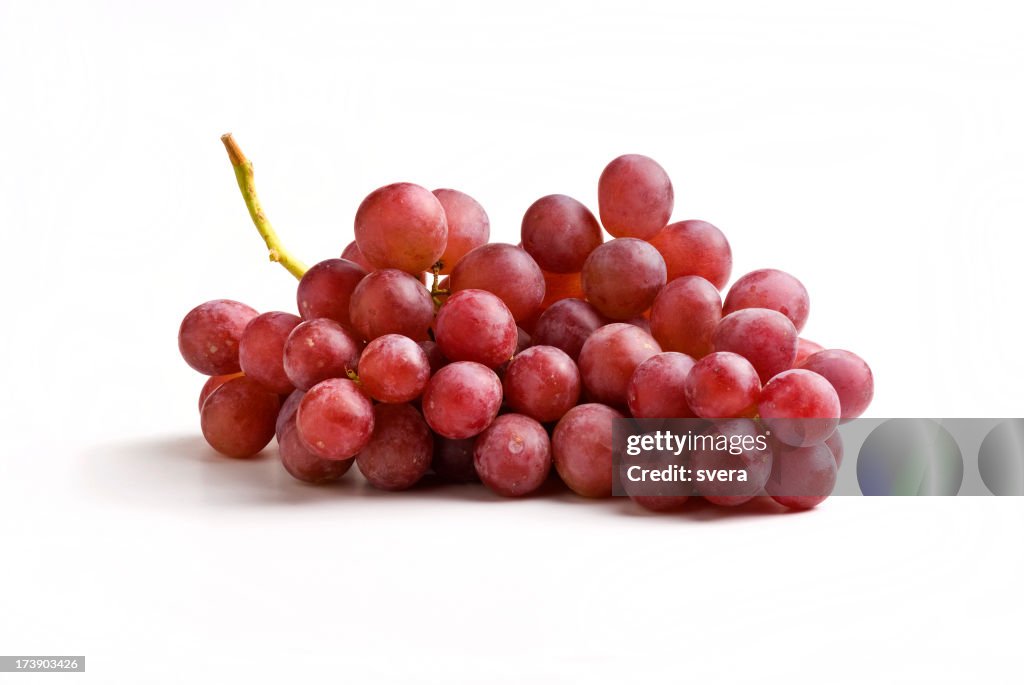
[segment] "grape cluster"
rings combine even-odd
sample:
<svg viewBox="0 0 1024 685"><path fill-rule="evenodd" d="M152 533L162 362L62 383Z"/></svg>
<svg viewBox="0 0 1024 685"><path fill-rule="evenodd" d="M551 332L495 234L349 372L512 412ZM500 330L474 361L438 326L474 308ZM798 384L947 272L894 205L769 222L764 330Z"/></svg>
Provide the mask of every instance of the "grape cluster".
<svg viewBox="0 0 1024 685"><path fill-rule="evenodd" d="M355 212L354 239L337 259L327 259L306 270L297 287L297 315L281 312L262 313L233 300L213 300L187 313L179 329L179 351L190 366L209 377L199 399L202 434L215 450L235 459L255 456L276 436L284 469L298 480L317 484L341 478L354 464L371 486L387 490L409 489L429 473L452 482L479 481L498 494L515 498L538 490L553 471L568 488L585 497L608 497L613 487L612 420L618 417L732 419L712 426L722 434L770 433L770 454L736 456L753 480L740 486L721 483L699 494L717 504L732 506L766 494L790 508L811 508L830 494L843 452L836 425L862 414L873 396L873 378L869 366L852 352L824 348L799 336L809 314L809 295L800 281L785 272L766 268L741 276L721 298L732 271L731 246L719 229L704 220L670 221L674 203L672 183L663 168L647 156L623 155L605 167L598 184L599 218L571 196L549 194L533 203L522 218L521 245L489 243L490 223L482 206L463 192L398 182L371 192ZM635 496L640 505L659 511L678 508L688 495ZM819 494L795 496L771 474L784 472L787 480ZM693 464L710 463L710 454L692 454Z"/></svg>

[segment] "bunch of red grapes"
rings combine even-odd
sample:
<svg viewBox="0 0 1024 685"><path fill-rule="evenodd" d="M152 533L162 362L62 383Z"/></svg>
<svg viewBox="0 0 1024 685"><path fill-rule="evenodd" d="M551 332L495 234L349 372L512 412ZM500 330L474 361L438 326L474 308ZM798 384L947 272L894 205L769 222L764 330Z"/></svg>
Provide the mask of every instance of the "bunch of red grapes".
<svg viewBox="0 0 1024 685"><path fill-rule="evenodd" d="M409 489L430 472L449 482L479 481L501 496L524 496L539 489L553 469L568 488L585 497L610 497L613 484L612 420L618 417L742 419L748 427L778 426L769 463L750 464L758 482L739 493L709 494L707 500L731 506L765 493L792 508L810 508L825 498L772 493L770 471L784 460L787 476L831 489L843 453L835 425L861 414L873 397L873 378L865 361L845 350L828 350L799 336L809 313L809 295L800 281L785 272L767 268L744 275L721 297L732 270L731 247L719 228L699 219L669 223L674 203L672 183L663 168L647 156L625 155L613 160L601 173L598 188L600 222L581 202L564 195L543 196L526 210L520 245L489 243L489 218L480 204L463 192L398 183L375 190L361 203L355 217L355 237L339 258L322 261L304 273L297 290L298 313L259 312L235 300L213 300L191 310L180 325L179 348L188 365L209 376L199 400L203 436L216 451L233 458L254 457L276 436L283 467L298 480L317 484L337 480L355 464L369 485L386 490ZM784 419L822 418L816 436L786 436ZM684 496L636 497L646 507L663 511L683 504Z"/></svg>

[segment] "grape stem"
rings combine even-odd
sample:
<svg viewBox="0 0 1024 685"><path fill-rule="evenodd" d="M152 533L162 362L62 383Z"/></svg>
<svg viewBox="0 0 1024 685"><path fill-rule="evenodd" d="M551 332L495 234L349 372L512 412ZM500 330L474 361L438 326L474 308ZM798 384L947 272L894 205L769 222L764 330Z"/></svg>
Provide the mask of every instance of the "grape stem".
<svg viewBox="0 0 1024 685"><path fill-rule="evenodd" d="M441 307L442 303L441 295L446 295L450 293L449 289L439 288L440 271L443 266L442 261L437 261L432 267L433 278L431 288L431 295L435 307L435 311Z"/></svg>
<svg viewBox="0 0 1024 685"><path fill-rule="evenodd" d="M294 257L283 245L263 211L256 192L254 181L253 164L244 154L230 133L226 133L221 138L233 167L238 185L251 218L268 249L270 261L279 263L299 280L307 270L306 265Z"/></svg>

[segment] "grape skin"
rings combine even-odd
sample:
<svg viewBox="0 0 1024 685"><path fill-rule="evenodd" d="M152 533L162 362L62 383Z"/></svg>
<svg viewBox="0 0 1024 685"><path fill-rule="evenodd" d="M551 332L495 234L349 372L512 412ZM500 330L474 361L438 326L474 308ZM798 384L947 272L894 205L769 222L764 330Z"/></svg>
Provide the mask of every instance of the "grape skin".
<svg viewBox="0 0 1024 685"><path fill-rule="evenodd" d="M320 484L336 481L351 468L355 459L337 460L322 459L306 448L299 437L294 414L282 424L277 435L280 459L285 470L294 478L305 483Z"/></svg>
<svg viewBox="0 0 1024 685"><path fill-rule="evenodd" d="M761 387L757 372L749 361L737 354L729 352L715 352L703 358L696 363L687 378L685 385L685 395L688 405L699 418L749 418L756 414Z"/></svg>
<svg viewBox="0 0 1024 685"><path fill-rule="evenodd" d="M521 226L522 246L534 259L542 270L560 274L579 272L590 253L603 242L601 227L592 213L580 202L568 196L555 194L543 197L534 202L525 212Z"/></svg>
<svg viewBox="0 0 1024 685"><path fill-rule="evenodd" d="M365 257L354 240L345 247L340 257L361 266L367 273L377 270Z"/></svg>
<svg viewBox="0 0 1024 685"><path fill-rule="evenodd" d="M418 344L407 337L395 334L389 334L372 340L364 350L358 362L358 374L363 390L375 400L387 403L404 403L412 401L421 395L430 377L430 363L426 353Z"/></svg>
<svg viewBox="0 0 1024 685"><path fill-rule="evenodd" d="M317 456L326 459L342 460L352 458L365 447L371 438L374 426L373 404L351 380L337 378L326 380L316 385L307 392L299 404L296 419L299 435L304 445Z"/></svg>
<svg viewBox="0 0 1024 685"><path fill-rule="evenodd" d="M241 372L209 377L202 387L199 397L198 406L200 413L207 398L218 388L229 380L245 375Z"/></svg>
<svg viewBox="0 0 1024 685"><path fill-rule="evenodd" d="M559 419L577 403L581 389L581 378L577 366L569 356L557 348L549 346L533 346L516 355L504 373L503 384L505 401L513 410L540 422L551 422Z"/></svg>
<svg viewBox="0 0 1024 685"><path fill-rule="evenodd" d="M297 325L286 339L283 350L283 365L287 376L296 389L308 390L325 379L346 377L348 371L356 370L361 350L359 342L340 324L331 319L316 319Z"/></svg>
<svg viewBox="0 0 1024 685"><path fill-rule="evenodd" d="M664 169L651 158L636 154L621 155L608 164L601 174L598 186L599 212L604 228L615 237L632 237L646 240L652 238L665 227L671 215L674 203L674 191L670 180Z"/></svg>
<svg viewBox="0 0 1024 685"><path fill-rule="evenodd" d="M557 302L541 315L534 329L533 340L535 345L548 345L559 348L576 361L585 342L596 330L610 322L591 305L581 299L569 298Z"/></svg>
<svg viewBox="0 0 1024 685"><path fill-rule="evenodd" d="M454 293L440 309L434 327L436 340L445 358L454 361L473 361L494 368L508 361L515 352L518 338L518 330L511 312L497 296L484 290L469 289Z"/></svg>
<svg viewBox="0 0 1024 685"><path fill-rule="evenodd" d="M429 292L415 277L395 269L381 269L366 276L354 290L350 303L350 316L353 326L365 341L369 341L386 334L400 334L417 341L428 339L428 330L434 318L434 306Z"/></svg>
<svg viewBox="0 0 1024 685"><path fill-rule="evenodd" d="M251 378L240 376L222 384L206 399L201 412L201 429L205 439L215 450L226 456L234 458L248 458L256 455L267 445L274 436L276 421L280 407L280 400L277 394L268 391Z"/></svg>
<svg viewBox="0 0 1024 685"><path fill-rule="evenodd" d="M629 382L637 367L643 362L662 351L654 339L638 327L622 323L613 323L598 329L585 342L579 355L579 367L582 379L591 399L597 402L618 407L626 407Z"/></svg>
<svg viewBox="0 0 1024 685"><path fill-rule="evenodd" d="M669 282L685 276L698 276L707 280L717 289L722 289L727 283L732 270L732 254L730 245L722 232L716 227L708 222L697 220L687 220L668 225L650 241L665 260Z"/></svg>
<svg viewBox="0 0 1024 685"><path fill-rule="evenodd" d="M664 261L658 251L648 243L634 238L620 238L602 244L589 255L582 269L582 286L588 301L606 317L618 320L628 319L644 312L649 308L666 282L666 270Z"/></svg>
<svg viewBox="0 0 1024 685"><path fill-rule="evenodd" d="M819 374L825 378L835 389L840 401L842 422L847 422L862 415L874 397L873 376L870 368L865 361L855 354L845 350L834 349L821 351L810 356L799 366Z"/></svg>
<svg viewBox="0 0 1024 685"><path fill-rule="evenodd" d="M751 500L762 492L772 472L773 456L771 448L760 450L755 447L737 454L715 449L697 449L692 451L690 457L690 467L695 474L698 470L710 471L738 469L746 471L748 481L710 480L698 483L698 493L711 503L721 506L737 506ZM735 419L730 421L718 422L705 433L712 436L725 436L731 440L738 438L756 438L761 432L753 421L746 419Z"/></svg>
<svg viewBox="0 0 1024 685"><path fill-rule="evenodd" d="M758 372L761 382L765 383L776 375L793 367L797 351L797 332L791 321L778 312L768 309L744 309L725 316L716 328L713 339L714 350L733 352L746 358Z"/></svg>
<svg viewBox="0 0 1024 685"><path fill-rule="evenodd" d="M837 470L840 468L843 460L844 452L844 443L840 431L836 430L828 439L826 439L824 444L829 448L833 455L836 463Z"/></svg>
<svg viewBox="0 0 1024 685"><path fill-rule="evenodd" d="M208 376L233 374L241 371L238 355L238 346L243 332L247 324L258 315L257 311L246 305L233 300L219 299L204 303L191 310L183 319L178 334L179 351L186 362L194 369Z"/></svg>
<svg viewBox="0 0 1024 685"><path fill-rule="evenodd" d="M374 429L369 442L355 458L357 467L369 484L376 488L391 491L405 490L413 486L426 474L430 467L434 446L432 435L421 415L409 404L381 404L374 407Z"/></svg>
<svg viewBox="0 0 1024 685"><path fill-rule="evenodd" d="M351 325L349 309L352 293L368 271L358 264L346 259L327 259L309 268L300 281L297 290L297 300L298 310L303 319L330 318L344 325Z"/></svg>
<svg viewBox="0 0 1024 685"><path fill-rule="evenodd" d="M772 432L774 438L788 445L800 447L823 442L833 433L838 425L841 411L839 398L831 384L822 375L803 369L793 369L777 375L763 387L758 408L758 412L764 423Z"/></svg>
<svg viewBox="0 0 1024 685"><path fill-rule="evenodd" d="M765 491L777 502L791 509L801 510L813 508L825 500L833 491L837 478L836 459L826 444L819 443L801 447L794 447L773 442L773 466L771 476L765 486Z"/></svg>
<svg viewBox="0 0 1024 685"><path fill-rule="evenodd" d="M454 483L467 483L478 482L479 478L474 463L474 438L456 440L445 438L439 435L435 435L434 452L431 467L438 476L443 480Z"/></svg>
<svg viewBox="0 0 1024 685"><path fill-rule="evenodd" d="M595 403L589 403L576 406L564 415L555 428L552 438L553 461L557 472L566 485L574 492L585 497L600 498L612 495L613 468L612 419L623 418L622 414L608 406Z"/></svg>
<svg viewBox="0 0 1024 685"><path fill-rule="evenodd" d="M361 252L369 262L379 269L397 269L413 275L429 270L441 257L446 247L448 229L444 209L438 199L427 189L411 183L394 183L375 190L364 199L357 210L355 220L355 240Z"/></svg>
<svg viewBox="0 0 1024 685"><path fill-rule="evenodd" d="M719 292L711 282L699 276L685 276L671 281L663 288L655 299L651 309L650 324L652 334L664 350L684 353L698 359L713 351L713 337L722 317L722 302Z"/></svg>
<svg viewBox="0 0 1024 685"><path fill-rule="evenodd" d="M521 248L505 243L491 243L474 249L467 253L454 268L449 278L450 289L453 293L469 289L485 290L496 295L504 302L517 322L529 320L539 308L545 293L545 283L541 269L529 254Z"/></svg>
<svg viewBox="0 0 1024 685"><path fill-rule="evenodd" d="M808 318L810 305L808 292L800 281L788 273L774 269L761 269L749 273L743 276L734 283L725 299L723 311L725 315L741 310L755 308L771 309L781 313L791 320L798 332L802 330Z"/></svg>
<svg viewBox="0 0 1024 685"><path fill-rule="evenodd" d="M634 372L630 380L627 391L627 402L631 415L636 418L692 418L696 416L685 401L685 381L696 362L688 355L676 352L664 352L655 355L641 363Z"/></svg>
<svg viewBox="0 0 1024 685"><path fill-rule="evenodd" d="M430 374L432 375L450 362L444 356L436 342L431 340L424 340L417 343L425 353L429 362Z"/></svg>
<svg viewBox="0 0 1024 685"><path fill-rule="evenodd" d="M502 399L502 387L499 379L493 370L476 362L462 361L452 363L439 370L428 383L422 401L424 416L431 429L444 437L452 439L465 439L477 435L493 422L499 411Z"/></svg>
<svg viewBox="0 0 1024 685"><path fill-rule="evenodd" d="M815 354L824 350L825 348L819 344L804 338L798 338L797 354L794 363L794 367L800 367L806 359Z"/></svg>
<svg viewBox="0 0 1024 685"><path fill-rule="evenodd" d="M290 334L302 321L299 317L283 312L267 312L251 320L244 331L239 344L239 358L241 367L244 373L274 393L283 394L290 393L294 388L284 368L283 357L286 340Z"/></svg>
<svg viewBox="0 0 1024 685"><path fill-rule="evenodd" d="M298 406L305 394L305 391L299 390L294 390L282 403L276 422L275 431L279 438L284 424L290 419L294 417L298 409Z"/></svg>
<svg viewBox="0 0 1024 685"><path fill-rule="evenodd" d="M494 492L505 497L518 497L534 492L545 482L551 466L551 448L548 434L537 420L518 414L507 414L498 417L491 425L476 438L474 445L474 464L481 481Z"/></svg>
<svg viewBox="0 0 1024 685"><path fill-rule="evenodd" d="M487 243L490 235L490 222L485 210L476 200L467 194L454 189L437 189L432 192L443 207L446 217L448 230L446 247L440 259L441 265L440 274L450 274L455 265L471 250Z"/></svg>

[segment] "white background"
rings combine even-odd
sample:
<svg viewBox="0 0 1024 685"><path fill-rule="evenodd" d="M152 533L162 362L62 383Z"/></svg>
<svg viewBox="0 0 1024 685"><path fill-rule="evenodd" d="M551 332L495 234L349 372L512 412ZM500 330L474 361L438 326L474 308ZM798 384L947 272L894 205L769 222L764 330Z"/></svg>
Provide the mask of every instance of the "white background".
<svg viewBox="0 0 1024 685"><path fill-rule="evenodd" d="M877 386L872 416L1020 416L1024 117L1024 44L1014 3L773 2L413 3L44 3L0 1L0 221L3 305L0 482L0 654L87 654L88 671L75 682L597 682L601 681L1008 682L1019 677L1023 504L1020 499L832 500L808 514L647 516L622 501L586 502L568 495L506 502L471 487L388 495L367 491L354 475L340 488L314 489L289 481L269 451L255 464L215 456L199 436L195 400L202 381L176 353L176 328L185 311L208 298L235 297L263 310L294 309L294 279L270 263L246 215L218 136L230 129L253 160L264 206L288 245L310 262L336 255L351 238L353 210L372 188L398 180L464 189L490 212L494 239L516 242L522 211L540 195L562 191L596 208L596 178L607 161L624 152L649 153L669 171L676 187L676 218L704 218L721 227L734 245L735 275L767 265L792 271L813 296L808 338L857 351L874 366Z"/></svg>

